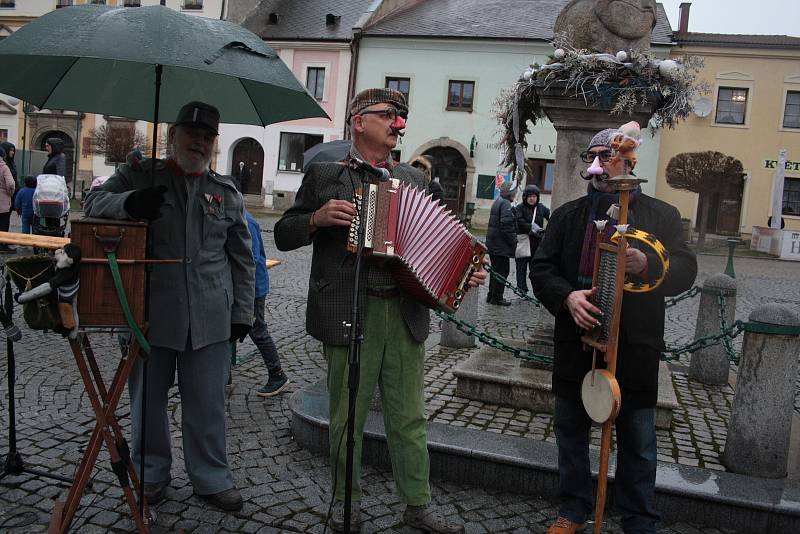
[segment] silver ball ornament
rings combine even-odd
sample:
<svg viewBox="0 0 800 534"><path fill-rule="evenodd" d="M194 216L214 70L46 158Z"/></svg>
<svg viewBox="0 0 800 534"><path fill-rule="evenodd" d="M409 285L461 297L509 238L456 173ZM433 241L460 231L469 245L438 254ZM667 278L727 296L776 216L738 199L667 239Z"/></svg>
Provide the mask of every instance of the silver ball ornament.
<svg viewBox="0 0 800 534"><path fill-rule="evenodd" d="M559 48L554 51L554 58L558 60L563 60L566 55L566 51L560 48Z"/></svg>
<svg viewBox="0 0 800 534"><path fill-rule="evenodd" d="M525 81L529 81L531 78L533 74L533 71L530 69L526 69L523 74L523 78Z"/></svg>
<svg viewBox="0 0 800 534"><path fill-rule="evenodd" d="M624 51L618 51L616 55L616 59L620 62L625 62L628 58L628 54Z"/></svg>
<svg viewBox="0 0 800 534"><path fill-rule="evenodd" d="M658 67L660 75L670 78L675 74L678 69L678 64L674 60L669 59L661 61Z"/></svg>

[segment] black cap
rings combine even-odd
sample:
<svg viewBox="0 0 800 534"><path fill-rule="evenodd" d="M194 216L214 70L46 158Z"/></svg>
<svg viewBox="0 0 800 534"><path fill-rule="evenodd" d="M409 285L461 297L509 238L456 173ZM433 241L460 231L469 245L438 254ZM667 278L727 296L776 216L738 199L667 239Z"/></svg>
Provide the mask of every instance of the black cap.
<svg viewBox="0 0 800 534"><path fill-rule="evenodd" d="M185 105L181 108L175 121L175 125L193 125L206 128L210 130L218 136L219 112L214 106L197 101L193 101Z"/></svg>

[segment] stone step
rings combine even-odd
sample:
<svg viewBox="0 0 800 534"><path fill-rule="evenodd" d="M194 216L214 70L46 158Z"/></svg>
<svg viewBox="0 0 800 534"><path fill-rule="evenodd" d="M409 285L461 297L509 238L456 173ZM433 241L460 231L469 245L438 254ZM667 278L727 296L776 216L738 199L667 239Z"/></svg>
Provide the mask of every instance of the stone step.
<svg viewBox="0 0 800 534"><path fill-rule="evenodd" d="M456 366L452 373L457 377L456 395L463 397L504 406L528 409L535 412L552 413L554 403L552 391L552 371L539 364L530 364L506 352L489 347L484 347ZM661 362L659 369L659 390L656 414L656 428L669 429L672 421L672 413L678 406L670 371L665 362ZM508 345L525 346L518 341L502 340Z"/></svg>

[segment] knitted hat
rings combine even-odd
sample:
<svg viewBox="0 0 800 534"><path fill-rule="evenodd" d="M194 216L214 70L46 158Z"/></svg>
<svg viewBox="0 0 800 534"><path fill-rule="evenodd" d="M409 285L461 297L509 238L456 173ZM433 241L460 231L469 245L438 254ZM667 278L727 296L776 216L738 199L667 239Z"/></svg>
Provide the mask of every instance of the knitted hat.
<svg viewBox="0 0 800 534"><path fill-rule="evenodd" d="M405 98L402 93L388 88L371 88L359 92L350 102L348 106L347 121L354 115L358 114L370 106L381 103L388 103L393 105L401 115L405 116L408 112L408 107Z"/></svg>
<svg viewBox="0 0 800 534"><path fill-rule="evenodd" d="M602 146L611 148L611 143L615 135L619 134L619 130L614 128L609 128L601 131L596 134L592 139L587 147L587 151L595 147Z"/></svg>
<svg viewBox="0 0 800 534"><path fill-rule="evenodd" d="M499 189L499 194L504 197L509 197L516 193L516 183L514 182L504 181L501 185Z"/></svg>

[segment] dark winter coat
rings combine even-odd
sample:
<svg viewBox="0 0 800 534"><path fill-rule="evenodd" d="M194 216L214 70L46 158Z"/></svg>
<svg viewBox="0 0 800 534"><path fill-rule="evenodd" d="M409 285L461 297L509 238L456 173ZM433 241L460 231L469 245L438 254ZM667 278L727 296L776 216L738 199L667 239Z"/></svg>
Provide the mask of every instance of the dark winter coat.
<svg viewBox="0 0 800 534"><path fill-rule="evenodd" d="M52 147L52 151L49 156L48 159L43 168L43 174L53 174L66 177L66 158L63 153L64 143L61 139L55 138L49 138L46 142Z"/></svg>
<svg viewBox="0 0 800 534"><path fill-rule="evenodd" d="M688 248L681 235L680 215L673 206L640 193L636 200L634 215L635 227L653 234L667 248L671 265L664 281L656 290L644 293L624 293L621 312L620 347L618 354L617 377L623 392L623 401L639 407L655 406L657 394L660 351L664 349L665 297L677 295L689 289L695 280L697 269L696 257ZM580 384L585 374L591 369L592 351L582 351L581 333L564 305L567 297L574 290L581 289L578 281L581 252L590 206L589 196L566 203L554 211L543 239L533 260L531 278L534 294L555 317L554 344L553 392L558 396L578 400L580 393ZM656 279L661 272L660 261L645 246L642 251L648 254L649 278Z"/></svg>
<svg viewBox="0 0 800 534"><path fill-rule="evenodd" d="M529 186L524 190L522 203L515 207L516 224L517 234L528 234L530 239L530 247L532 256L535 253L543 236L538 236L531 234L531 222L535 222L540 228L544 228L545 224L545 220L549 221L550 217L550 209L538 202L532 206L527 203L528 197L533 193L540 199L538 187L533 186ZM533 220L534 208L536 213L535 217L535 221Z"/></svg>
<svg viewBox="0 0 800 534"><path fill-rule="evenodd" d="M486 244L489 254L492 255L503 256L511 258L515 257L516 241L516 224L511 202L500 194L491 207L487 231Z"/></svg>

